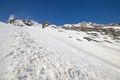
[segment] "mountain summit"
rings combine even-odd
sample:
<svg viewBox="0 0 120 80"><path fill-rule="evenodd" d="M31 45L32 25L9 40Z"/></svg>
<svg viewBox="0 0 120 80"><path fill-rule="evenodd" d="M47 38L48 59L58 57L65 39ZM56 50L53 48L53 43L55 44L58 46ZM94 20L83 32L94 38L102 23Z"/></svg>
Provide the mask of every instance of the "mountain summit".
<svg viewBox="0 0 120 80"><path fill-rule="evenodd" d="M18 19L13 17L9 19L8 23L12 24L16 26L36 26L40 24L32 20L22 19Z"/></svg>

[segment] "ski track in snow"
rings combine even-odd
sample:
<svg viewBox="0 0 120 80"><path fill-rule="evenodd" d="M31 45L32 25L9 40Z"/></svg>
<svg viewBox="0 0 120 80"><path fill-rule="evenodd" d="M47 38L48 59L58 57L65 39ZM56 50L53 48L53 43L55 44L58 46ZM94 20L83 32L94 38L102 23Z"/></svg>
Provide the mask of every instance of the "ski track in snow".
<svg viewBox="0 0 120 80"><path fill-rule="evenodd" d="M72 79L79 80L87 80L87 79L91 80L95 79L100 76L94 75L94 77L92 72L90 75L89 71L85 70L86 69L81 69L80 66L74 64L70 62L70 56L66 56L51 50L48 50L44 48L39 46L41 44L36 44L30 37L28 33L22 32L20 32L17 36L16 34L15 42L13 43L16 43L12 45L14 51L10 52L6 57L10 57L11 55L11 60L10 69L7 74L7 79L12 80L56 80L74 80ZM99 77L98 79L100 79Z"/></svg>
<svg viewBox="0 0 120 80"><path fill-rule="evenodd" d="M26 30L24 30L28 28L19 28L19 30L16 30L14 37L14 41L11 46L11 51L7 54L6 54L4 58L9 58L9 62L7 72L6 70L5 76L6 76L4 80L6 79L7 80L114 80L119 80L120 78L120 74L117 74L120 71L117 71L110 67L106 64L95 57L95 59L90 56L88 55L90 53L80 56L74 57L74 56L52 50L44 47L40 45L43 43L38 42L32 37L31 37L30 33ZM47 36L46 39L53 39L66 43L66 45L70 46L74 46L75 50L75 52L78 48L81 52L85 52L86 54L86 51L76 47L72 44L61 39L58 39L60 38L53 35L47 34L42 34ZM85 55L87 55L85 60L85 58ZM112 74L115 74L115 75L112 76ZM109 73L111 74L106 74ZM92 61L89 61L90 60Z"/></svg>

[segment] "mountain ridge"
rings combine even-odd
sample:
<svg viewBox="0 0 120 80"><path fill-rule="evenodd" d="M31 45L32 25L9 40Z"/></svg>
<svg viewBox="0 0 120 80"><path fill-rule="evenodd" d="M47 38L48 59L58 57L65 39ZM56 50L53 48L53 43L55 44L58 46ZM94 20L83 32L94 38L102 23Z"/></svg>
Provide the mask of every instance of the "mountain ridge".
<svg viewBox="0 0 120 80"><path fill-rule="evenodd" d="M60 26L65 26L63 27L67 26L65 27L78 26L90 26L97 27L110 26L120 26L120 23L114 23L104 24L100 24L92 22L84 22L86 21L75 24L65 24ZM32 26L34 24L41 24L45 22L46 23L51 24L47 21L45 21L41 23L39 23L33 20L26 19L22 19L11 17L10 17L8 21L8 23L13 24L15 25L15 21L22 21L25 25L22 26L28 25L26 26ZM54 25L54 24L53 23L53 25Z"/></svg>

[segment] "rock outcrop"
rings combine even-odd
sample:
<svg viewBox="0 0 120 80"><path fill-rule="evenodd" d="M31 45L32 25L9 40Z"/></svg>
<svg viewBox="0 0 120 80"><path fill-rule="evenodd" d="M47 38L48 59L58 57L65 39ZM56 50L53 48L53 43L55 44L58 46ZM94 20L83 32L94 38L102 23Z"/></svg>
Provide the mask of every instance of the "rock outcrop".
<svg viewBox="0 0 120 80"><path fill-rule="evenodd" d="M42 24L42 28L43 28L47 27L51 25L49 22L43 22Z"/></svg>
<svg viewBox="0 0 120 80"><path fill-rule="evenodd" d="M16 26L22 26L20 27L27 26L33 26L38 25L38 23L32 20L22 19L13 18L11 19L10 19L8 23L12 24Z"/></svg>

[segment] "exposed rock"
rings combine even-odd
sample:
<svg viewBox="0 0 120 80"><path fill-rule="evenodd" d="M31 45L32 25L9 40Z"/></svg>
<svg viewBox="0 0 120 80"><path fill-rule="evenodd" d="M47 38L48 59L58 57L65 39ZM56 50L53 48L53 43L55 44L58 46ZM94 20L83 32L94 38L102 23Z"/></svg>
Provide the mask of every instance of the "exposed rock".
<svg viewBox="0 0 120 80"><path fill-rule="evenodd" d="M82 37L85 39L89 41L91 41L100 42L98 41L88 37Z"/></svg>
<svg viewBox="0 0 120 80"><path fill-rule="evenodd" d="M47 27L51 25L49 22L43 22L42 24L42 28L43 28Z"/></svg>
<svg viewBox="0 0 120 80"><path fill-rule="evenodd" d="M16 22L14 21L18 19L16 18L12 18L14 19L10 19L9 22L10 24L14 24Z"/></svg>
<svg viewBox="0 0 120 80"><path fill-rule="evenodd" d="M32 26L34 23L30 20L22 20L24 24L28 26Z"/></svg>
<svg viewBox="0 0 120 80"><path fill-rule="evenodd" d="M23 19L11 18L13 19L10 19L8 23L12 24L16 26L33 26L37 24L38 24L38 23L31 20Z"/></svg>

